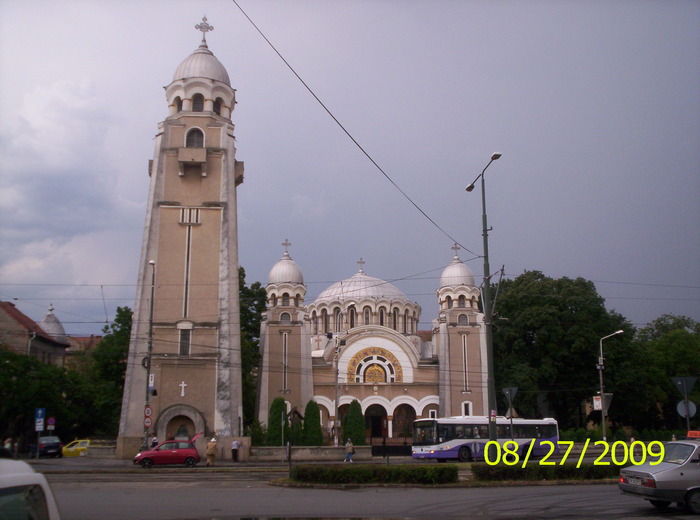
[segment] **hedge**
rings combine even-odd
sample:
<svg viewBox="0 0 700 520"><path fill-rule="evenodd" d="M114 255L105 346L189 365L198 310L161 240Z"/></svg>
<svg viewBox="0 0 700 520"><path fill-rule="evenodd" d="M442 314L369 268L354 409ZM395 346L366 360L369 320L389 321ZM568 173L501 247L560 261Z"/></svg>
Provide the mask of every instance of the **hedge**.
<svg viewBox="0 0 700 520"><path fill-rule="evenodd" d="M510 466L502 464L496 465L491 465L484 463L474 463L471 468L475 479L485 481L516 480L534 481L547 480L587 480L613 478L618 477L620 469L625 465L618 466L612 463L608 465L596 465L589 463L583 464L577 468L575 464L553 465L540 465L535 462L528 465L524 468L519 465Z"/></svg>
<svg viewBox="0 0 700 520"><path fill-rule="evenodd" d="M458 479L458 468L454 465L382 465L378 464L326 465L300 465L292 467L290 474L290 478L295 481L321 484L366 484L389 483L412 484L441 484L456 483Z"/></svg>

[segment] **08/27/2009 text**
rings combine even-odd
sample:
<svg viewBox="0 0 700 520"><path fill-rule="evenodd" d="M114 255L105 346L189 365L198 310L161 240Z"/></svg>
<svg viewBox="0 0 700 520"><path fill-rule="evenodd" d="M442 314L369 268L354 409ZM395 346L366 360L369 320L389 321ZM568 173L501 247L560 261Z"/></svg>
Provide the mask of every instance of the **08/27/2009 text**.
<svg viewBox="0 0 700 520"><path fill-rule="evenodd" d="M663 461L665 450L663 443L659 441L653 441L646 444L640 441L635 441L628 445L625 441L617 441L611 444L606 441L595 441L593 446L603 446L603 452L594 460L594 465L608 466L612 463L616 465L640 465L648 462L652 465L657 465ZM501 443L494 441L488 442L485 447L484 458L486 463L490 465L496 465L500 463L511 466L520 465L525 468L529 462L536 439L532 439L522 460L518 452L519 444L512 440ZM554 442L548 441L543 441L539 444L544 447L549 447L549 452L541 459L537 463L544 466L562 465L566 462L574 446L574 441L557 441L556 446ZM576 467L580 468L591 441L587 439L578 457ZM556 450L557 446L565 451L560 461L549 460ZM603 460L609 453L611 460Z"/></svg>

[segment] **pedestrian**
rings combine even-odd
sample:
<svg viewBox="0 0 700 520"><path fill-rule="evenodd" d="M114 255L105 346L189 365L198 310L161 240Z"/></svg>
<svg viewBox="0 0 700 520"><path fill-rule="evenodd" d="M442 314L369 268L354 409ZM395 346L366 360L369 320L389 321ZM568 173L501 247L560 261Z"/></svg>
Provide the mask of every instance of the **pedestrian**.
<svg viewBox="0 0 700 520"><path fill-rule="evenodd" d="M238 454L241 444L237 439L234 439L232 443L231 448L232 461L234 462L238 462Z"/></svg>
<svg viewBox="0 0 700 520"><path fill-rule="evenodd" d="M8 437L4 442L4 443L3 447L9 451L13 450L12 449L13 444L12 443L12 439Z"/></svg>
<svg viewBox="0 0 700 520"><path fill-rule="evenodd" d="M217 442L215 438L212 438L210 442L206 446L206 467L213 466L215 465Z"/></svg>
<svg viewBox="0 0 700 520"><path fill-rule="evenodd" d="M350 438L347 438L347 443L346 441L345 448L346 452L344 462L353 462L352 457L355 452L353 444Z"/></svg>
<svg viewBox="0 0 700 520"><path fill-rule="evenodd" d="M158 440L156 435L154 435L152 439L150 447L151 449L155 448L158 444Z"/></svg>

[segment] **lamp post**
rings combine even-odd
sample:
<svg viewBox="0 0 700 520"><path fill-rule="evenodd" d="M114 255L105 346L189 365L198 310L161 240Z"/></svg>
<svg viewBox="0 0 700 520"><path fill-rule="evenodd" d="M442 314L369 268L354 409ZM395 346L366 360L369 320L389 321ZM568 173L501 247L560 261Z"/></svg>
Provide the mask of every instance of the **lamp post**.
<svg viewBox="0 0 700 520"><path fill-rule="evenodd" d="M603 373L604 366L603 347L603 340L625 332L623 330L619 330L600 339L599 346L600 344L600 350L598 366L599 374L600 387L602 423L602 436L604 441L606 441L606 419L607 405L604 392Z"/></svg>
<svg viewBox="0 0 700 520"><path fill-rule="evenodd" d="M485 172L492 162L499 159L503 154L498 153L494 153L491 157L490 161L482 171L470 185L465 188L467 192L473 191L476 182L481 177L482 201L482 230L484 255L483 254L484 263L483 267L484 271L484 279L482 295L485 328L486 346L487 380L487 402L489 413L489 420L488 424L489 440L493 441L497 440L496 417L496 397L493 359L492 314L489 259L488 246L488 233L489 229L487 223L485 188Z"/></svg>
<svg viewBox="0 0 700 520"><path fill-rule="evenodd" d="M149 406L150 402L150 388L151 366L151 362L153 342L153 324L154 302L156 263L153 259L148 262L152 269L150 302L147 347L147 354L143 361L143 365L146 370L146 385L145 394L144 417L144 437L142 449L147 449L148 445L148 434L150 426L148 423L150 420Z"/></svg>

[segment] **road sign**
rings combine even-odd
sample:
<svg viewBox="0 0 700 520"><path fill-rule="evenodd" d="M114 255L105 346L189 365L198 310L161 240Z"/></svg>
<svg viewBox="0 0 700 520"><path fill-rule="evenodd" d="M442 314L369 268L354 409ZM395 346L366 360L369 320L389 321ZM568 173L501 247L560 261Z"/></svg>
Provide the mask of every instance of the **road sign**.
<svg viewBox="0 0 700 520"><path fill-rule="evenodd" d="M47 430L51 431L55 430L56 420L54 417L49 417L47 420Z"/></svg>
<svg viewBox="0 0 700 520"><path fill-rule="evenodd" d="M40 432L44 430L44 425L46 413L46 408L35 408L35 431Z"/></svg>
<svg viewBox="0 0 700 520"><path fill-rule="evenodd" d="M153 412L152 408L150 406L146 406L144 410L144 416L147 417L151 417L153 413Z"/></svg>
<svg viewBox="0 0 700 520"><path fill-rule="evenodd" d="M146 417L144 420L144 427L146 428L150 428L152 424L152 420L150 417Z"/></svg>
<svg viewBox="0 0 700 520"><path fill-rule="evenodd" d="M677 407L677 411L682 417L686 417L690 418L695 416L697 409L695 403L691 401L687 401L687 408L686 407L686 400L678 401Z"/></svg>

